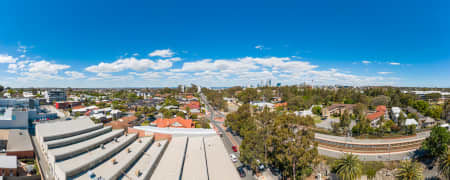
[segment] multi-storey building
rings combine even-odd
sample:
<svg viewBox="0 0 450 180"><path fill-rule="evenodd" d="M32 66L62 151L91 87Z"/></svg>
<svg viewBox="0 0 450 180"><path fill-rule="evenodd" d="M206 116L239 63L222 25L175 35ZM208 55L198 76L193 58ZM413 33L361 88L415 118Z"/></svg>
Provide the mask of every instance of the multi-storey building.
<svg viewBox="0 0 450 180"><path fill-rule="evenodd" d="M60 101L66 101L67 99L67 97L65 91L61 90L49 90L45 92L44 95L47 101L47 103L50 103Z"/></svg>

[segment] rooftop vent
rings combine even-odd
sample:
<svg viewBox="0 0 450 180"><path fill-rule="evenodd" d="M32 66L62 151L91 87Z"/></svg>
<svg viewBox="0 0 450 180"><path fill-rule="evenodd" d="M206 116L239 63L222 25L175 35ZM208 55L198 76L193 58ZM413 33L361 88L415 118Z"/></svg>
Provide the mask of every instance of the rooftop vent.
<svg viewBox="0 0 450 180"><path fill-rule="evenodd" d="M135 174L137 177L141 176L141 174L140 170L136 170L135 173Z"/></svg>
<svg viewBox="0 0 450 180"><path fill-rule="evenodd" d="M131 151L131 149L129 148L127 148L127 153L130 153Z"/></svg>
<svg viewBox="0 0 450 180"><path fill-rule="evenodd" d="M100 148L103 149L104 149L104 144L100 144Z"/></svg>
<svg viewBox="0 0 450 180"><path fill-rule="evenodd" d="M114 166L117 162L115 158L112 158L111 161Z"/></svg>

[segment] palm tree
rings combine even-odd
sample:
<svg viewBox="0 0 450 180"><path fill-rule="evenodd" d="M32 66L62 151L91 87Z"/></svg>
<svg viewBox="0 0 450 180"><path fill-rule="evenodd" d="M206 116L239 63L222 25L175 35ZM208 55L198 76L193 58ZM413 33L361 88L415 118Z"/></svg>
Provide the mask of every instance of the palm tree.
<svg viewBox="0 0 450 180"><path fill-rule="evenodd" d="M338 176L341 180L354 180L360 177L362 173L362 166L357 156L350 154L346 154L343 158L336 160L335 166L336 172Z"/></svg>
<svg viewBox="0 0 450 180"><path fill-rule="evenodd" d="M396 175L398 179L403 180L421 180L422 178L422 167L420 167L420 164L416 162L408 160L409 161L402 161L399 168L398 167L397 175Z"/></svg>
<svg viewBox="0 0 450 180"><path fill-rule="evenodd" d="M442 155L439 159L439 171L441 175L448 179L450 179L450 152L449 150L446 154Z"/></svg>

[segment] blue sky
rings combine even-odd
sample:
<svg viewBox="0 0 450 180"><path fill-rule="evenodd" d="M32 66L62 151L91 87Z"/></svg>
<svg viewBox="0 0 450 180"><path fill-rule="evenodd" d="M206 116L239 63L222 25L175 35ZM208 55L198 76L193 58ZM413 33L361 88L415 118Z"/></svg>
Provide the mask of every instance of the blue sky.
<svg viewBox="0 0 450 180"><path fill-rule="evenodd" d="M224 1L84 1L38 1L7 0L0 2L0 84L13 87L159 87L194 83L209 86L247 85L270 79L283 84L298 84L304 82L318 84L377 85L450 87L450 18L448 1L413 1L409 0L363 1Z"/></svg>

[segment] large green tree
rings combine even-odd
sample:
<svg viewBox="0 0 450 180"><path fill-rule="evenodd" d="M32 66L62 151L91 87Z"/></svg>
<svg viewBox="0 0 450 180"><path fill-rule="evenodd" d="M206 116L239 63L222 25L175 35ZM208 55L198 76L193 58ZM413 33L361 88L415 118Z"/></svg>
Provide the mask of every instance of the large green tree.
<svg viewBox="0 0 450 180"><path fill-rule="evenodd" d="M440 156L439 161L439 173L444 177L447 179L450 179L450 152L448 152Z"/></svg>
<svg viewBox="0 0 450 180"><path fill-rule="evenodd" d="M422 180L422 176L423 170L418 162L407 160L409 161L402 161L399 168L397 170L396 177L400 180Z"/></svg>
<svg viewBox="0 0 450 180"><path fill-rule="evenodd" d="M422 145L422 149L426 151L428 155L434 158L436 158L443 154L447 151L450 140L450 134L446 128L436 126L434 127L433 127L429 137L426 138Z"/></svg>
<svg viewBox="0 0 450 180"><path fill-rule="evenodd" d="M333 168L336 172L337 176L342 180L355 180L359 178L362 174L362 165L360 161L356 155L351 154L347 154L341 158L335 161L334 168Z"/></svg>

